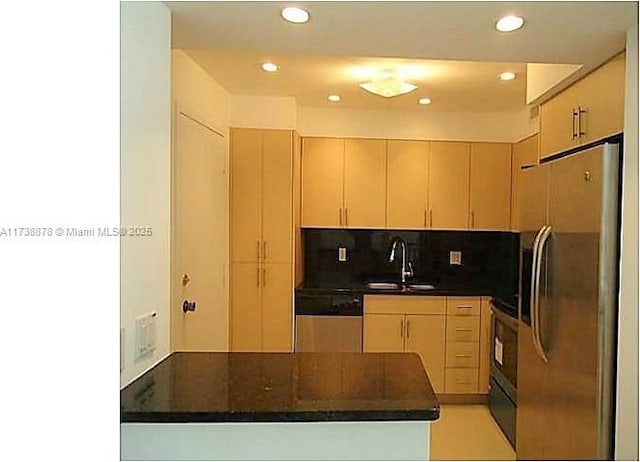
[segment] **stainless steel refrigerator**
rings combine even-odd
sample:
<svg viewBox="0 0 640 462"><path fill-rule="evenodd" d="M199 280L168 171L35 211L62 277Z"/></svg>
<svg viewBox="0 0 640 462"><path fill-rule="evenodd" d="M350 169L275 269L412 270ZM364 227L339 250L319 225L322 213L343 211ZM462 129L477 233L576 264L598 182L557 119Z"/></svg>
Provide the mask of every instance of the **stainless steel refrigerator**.
<svg viewBox="0 0 640 462"><path fill-rule="evenodd" d="M520 289L517 393L518 397L516 455L518 459L550 460L584 459L611 459L613 455L613 412L614 408L619 246L619 144L606 143L523 170L518 180L521 237L520 252Z"/></svg>

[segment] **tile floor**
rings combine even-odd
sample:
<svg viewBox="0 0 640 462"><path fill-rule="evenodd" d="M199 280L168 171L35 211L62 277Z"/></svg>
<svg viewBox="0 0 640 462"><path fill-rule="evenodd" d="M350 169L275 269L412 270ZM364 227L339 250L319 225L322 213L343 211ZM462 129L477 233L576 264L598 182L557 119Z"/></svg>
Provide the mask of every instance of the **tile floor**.
<svg viewBox="0 0 640 462"><path fill-rule="evenodd" d="M441 405L440 418L431 425L431 438L430 459L435 460L515 460L515 453L510 444L493 419L486 405Z"/></svg>

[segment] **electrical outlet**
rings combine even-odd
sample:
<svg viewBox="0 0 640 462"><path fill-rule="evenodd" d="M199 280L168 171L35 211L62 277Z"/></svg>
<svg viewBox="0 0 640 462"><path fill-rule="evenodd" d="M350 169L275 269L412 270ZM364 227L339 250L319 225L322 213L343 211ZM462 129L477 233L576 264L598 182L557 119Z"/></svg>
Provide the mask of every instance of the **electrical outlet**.
<svg viewBox="0 0 640 462"><path fill-rule="evenodd" d="M344 247L339 247L338 257L338 261L343 262L347 261L347 249Z"/></svg>
<svg viewBox="0 0 640 462"><path fill-rule="evenodd" d="M450 251L450 265L461 265L462 263L462 252L460 251Z"/></svg>

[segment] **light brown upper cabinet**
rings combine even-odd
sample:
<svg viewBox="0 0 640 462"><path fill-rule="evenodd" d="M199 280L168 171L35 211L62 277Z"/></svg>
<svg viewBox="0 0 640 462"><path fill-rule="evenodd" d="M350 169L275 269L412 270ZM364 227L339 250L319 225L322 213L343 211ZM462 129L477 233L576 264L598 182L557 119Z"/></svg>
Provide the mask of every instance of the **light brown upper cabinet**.
<svg viewBox="0 0 640 462"><path fill-rule="evenodd" d="M302 226L317 227L383 228L385 224L386 174L386 140L321 138L303 138L302 180Z"/></svg>
<svg viewBox="0 0 640 462"><path fill-rule="evenodd" d="M470 196L469 229L486 230L508 230L510 226L511 192L511 143L471 143L470 166Z"/></svg>
<svg viewBox="0 0 640 462"><path fill-rule="evenodd" d="M293 286L294 213L294 132L290 130L271 130L232 128L231 133L230 177L231 187L230 209L231 273L231 346L232 351L291 351L292 337L291 295Z"/></svg>
<svg viewBox="0 0 640 462"><path fill-rule="evenodd" d="M386 210L385 206L386 200L386 151L387 141L376 139L345 139L344 200L344 216L343 225L352 228L381 228L385 227Z"/></svg>
<svg viewBox="0 0 640 462"><path fill-rule="evenodd" d="M429 206L428 227L443 229L468 229L469 204L470 156L470 144L463 142L446 142L434 141L430 143L428 179L429 177Z"/></svg>
<svg viewBox="0 0 640 462"><path fill-rule="evenodd" d="M511 198L511 229L515 231L520 230L518 204L519 204L518 195L518 188L519 178L523 167L537 165L538 161L538 133L513 144L512 151L512 171L511 176L512 184L511 189L512 193Z"/></svg>
<svg viewBox="0 0 640 462"><path fill-rule="evenodd" d="M621 53L576 83L540 106L540 158L544 158L584 144L589 143L623 131L624 113L625 53Z"/></svg>
<svg viewBox="0 0 640 462"><path fill-rule="evenodd" d="M387 228L396 229L419 229L428 227L428 171L429 141L389 140L387 156Z"/></svg>
<svg viewBox="0 0 640 462"><path fill-rule="evenodd" d="M344 163L344 140L339 138L303 138L302 157L302 209L301 226L306 227L341 227L343 219Z"/></svg>

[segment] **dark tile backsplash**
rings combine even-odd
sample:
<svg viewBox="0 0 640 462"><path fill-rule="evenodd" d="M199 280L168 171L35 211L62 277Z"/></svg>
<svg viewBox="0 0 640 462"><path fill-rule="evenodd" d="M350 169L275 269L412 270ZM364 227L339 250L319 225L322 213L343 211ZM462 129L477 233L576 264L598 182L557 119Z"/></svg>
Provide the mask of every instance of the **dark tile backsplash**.
<svg viewBox="0 0 640 462"><path fill-rule="evenodd" d="M451 231L406 231L351 229L303 229L305 285L351 284L375 280L400 281L400 259L392 263L388 263L389 245L395 236L401 237L407 244L408 258L412 263L415 275L413 280L433 283L442 287L490 291L492 295L512 298L517 291L519 234L507 232ZM462 255L462 265L449 265L449 251L460 251ZM347 261L340 262L338 257L339 247L347 248Z"/></svg>

